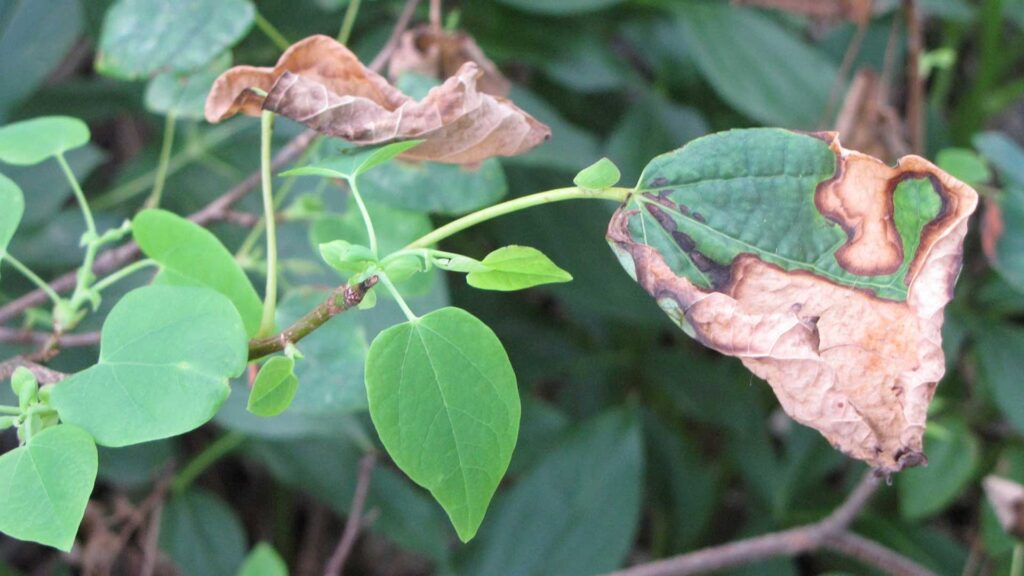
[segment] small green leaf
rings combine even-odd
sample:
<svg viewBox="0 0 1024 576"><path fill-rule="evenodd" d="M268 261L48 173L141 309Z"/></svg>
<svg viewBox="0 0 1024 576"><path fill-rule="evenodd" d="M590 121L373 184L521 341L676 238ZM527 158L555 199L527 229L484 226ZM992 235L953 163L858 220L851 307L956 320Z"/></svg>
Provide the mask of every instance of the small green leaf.
<svg viewBox="0 0 1024 576"><path fill-rule="evenodd" d="M107 11L98 43L98 55L95 67L101 74L128 80L145 78L164 71L183 72L193 70L205 65L239 41L247 34L255 20L255 8L249 0L179 0L171 4L161 0L117 0Z"/></svg>
<svg viewBox="0 0 1024 576"><path fill-rule="evenodd" d="M330 266L336 270L345 274L360 274L378 262L371 250L366 246L355 244L340 239L318 245L322 259Z"/></svg>
<svg viewBox="0 0 1024 576"><path fill-rule="evenodd" d="M0 161L15 165L33 165L73 149L86 145L90 139L90 133L87 125L79 119L66 116L46 116L18 122L0 128Z"/></svg>
<svg viewBox="0 0 1024 576"><path fill-rule="evenodd" d="M473 272L483 272L490 269L479 261L475 259L462 255L444 256L435 256L432 256L432 263L439 268L445 271L466 273Z"/></svg>
<svg viewBox="0 0 1024 576"><path fill-rule="evenodd" d="M492 497L509 464L518 434L520 407L515 375L501 342L487 326L466 311L455 308L443 308L413 321L400 324L381 332L371 345L366 361L366 384L371 417L383 444L397 465L414 481L429 490L445 510L462 541L469 541L476 534Z"/></svg>
<svg viewBox="0 0 1024 576"><path fill-rule="evenodd" d="M991 180L992 175L988 165L982 157L972 150L963 148L945 148L939 152L936 158L936 164L941 168L957 178L973 186L986 183Z"/></svg>
<svg viewBox="0 0 1024 576"><path fill-rule="evenodd" d="M12 375L11 380L12 391L18 396L19 402L19 408L23 411L27 410L30 404L36 400L39 388L38 382L32 372L23 367L18 367Z"/></svg>
<svg viewBox="0 0 1024 576"><path fill-rule="evenodd" d="M123 446L178 435L196 428L212 418L229 393L228 379L244 372L248 356L248 340L241 319L229 300L211 289L167 286L151 286L131 291L114 306L102 328L99 363L59 383L54 387L51 400L63 421L83 427L103 446Z"/></svg>
<svg viewBox="0 0 1024 576"><path fill-rule="evenodd" d="M289 572L287 566L284 561L274 548L269 544L265 542L260 542L252 549L239 570L237 576L288 576Z"/></svg>
<svg viewBox="0 0 1024 576"><path fill-rule="evenodd" d="M94 484L98 468L98 459L96 446L89 434L80 428L70 425L59 425L44 430L35 435L28 444L10 451L0 457L0 531L18 539L32 541L55 547L66 552L70 551Z"/></svg>
<svg viewBox="0 0 1024 576"><path fill-rule="evenodd" d="M407 140L374 147L356 147L343 149L339 154L332 156L314 164L286 171L279 175L283 176L321 176L331 178L352 179L376 167L389 161L407 150L420 144L423 140Z"/></svg>
<svg viewBox="0 0 1024 576"><path fill-rule="evenodd" d="M247 407L248 411L259 416L269 417L278 415L283 412L290 406L298 387L298 380L293 371L295 364L293 359L282 356L275 356L266 362L259 371L252 388Z"/></svg>
<svg viewBox="0 0 1024 576"><path fill-rule="evenodd" d="M579 172L573 181L578 187L590 190L602 190L613 186L619 182L621 174L618 168L612 161L607 158L603 158Z"/></svg>
<svg viewBox="0 0 1024 576"><path fill-rule="evenodd" d="M513 245L501 248L489 254L482 263L488 270L470 272L467 276L467 281L471 286L480 289L503 291L514 291L545 284L568 282L572 280L572 276L557 266L541 252L533 248Z"/></svg>
<svg viewBox="0 0 1024 576"><path fill-rule="evenodd" d="M209 287L229 298L243 319L248 335L252 336L258 331L262 315L262 303L252 284L232 255L212 233L200 226L170 212L162 210L147 210L140 213L134 218L132 226L133 236L143 252L162 266L166 272L160 276L160 283L179 285L197 285Z"/></svg>
<svg viewBox="0 0 1024 576"><path fill-rule="evenodd" d="M24 199L21 189L12 181L0 173L0 262L6 254L7 246L15 234L24 212Z"/></svg>
<svg viewBox="0 0 1024 576"><path fill-rule="evenodd" d="M409 255L390 260L384 267L384 273L394 282L401 282L410 278L416 274L425 271L422 259L413 255Z"/></svg>

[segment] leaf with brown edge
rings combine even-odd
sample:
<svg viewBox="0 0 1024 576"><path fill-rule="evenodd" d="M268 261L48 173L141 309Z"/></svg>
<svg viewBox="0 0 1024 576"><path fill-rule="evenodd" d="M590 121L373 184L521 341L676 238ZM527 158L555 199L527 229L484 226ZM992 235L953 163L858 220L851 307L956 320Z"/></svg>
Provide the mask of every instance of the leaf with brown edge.
<svg viewBox="0 0 1024 576"><path fill-rule="evenodd" d="M724 132L695 140L680 150L660 156L648 164L633 196L614 214L607 233L610 244L626 269L686 333L717 351L740 358L753 373L768 381L786 412L796 420L820 431L836 448L887 473L925 462L922 440L928 405L945 368L940 336L944 312L959 272L968 217L977 206L977 192L922 158L906 155L894 168L864 154L842 148L835 133L802 134L778 129L755 129Z"/></svg>
<svg viewBox="0 0 1024 576"><path fill-rule="evenodd" d="M467 62L450 78L418 102L394 88L382 77L364 66L345 46L326 36L313 36L294 44L283 54L274 68L236 67L225 72L215 83L207 100L206 117L211 122L218 122L238 113L257 115L263 110L269 110L300 122L321 133L342 138L359 145L379 144L402 140L423 139L423 143L402 154L401 158L460 164L475 164L494 156L511 156L523 153L550 137L550 129L504 98L481 92L476 85L483 74L475 63ZM251 88L267 93L265 98Z"/></svg>
<svg viewBox="0 0 1024 576"><path fill-rule="evenodd" d="M425 24L406 31L401 37L399 43L389 59L389 75L393 81L404 73L417 73L443 80L457 73L465 62L474 62L484 73L477 86L482 92L503 97L509 94L510 84L497 67L483 52L472 37L464 32L450 32Z"/></svg>

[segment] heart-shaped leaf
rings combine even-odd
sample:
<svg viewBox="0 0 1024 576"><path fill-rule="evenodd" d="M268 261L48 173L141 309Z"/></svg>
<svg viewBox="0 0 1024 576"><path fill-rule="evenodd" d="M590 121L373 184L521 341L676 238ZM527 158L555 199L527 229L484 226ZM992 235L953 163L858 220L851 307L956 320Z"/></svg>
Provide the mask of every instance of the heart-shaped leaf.
<svg viewBox="0 0 1024 576"><path fill-rule="evenodd" d="M184 218L163 210L147 210L140 213L134 218L132 226L133 236L143 252L149 257L157 261L169 274L162 274L158 282L179 285L197 285L209 287L229 298L241 315L248 335L253 336L259 329L262 313L262 303L252 284L232 255L211 232Z"/></svg>
<svg viewBox="0 0 1024 576"><path fill-rule="evenodd" d="M380 333L371 345L366 362L366 383L371 417L383 444L397 465L414 481L429 490L446 511L461 540L468 541L476 534L491 499L509 464L519 429L520 405L515 376L506 353L497 337L487 326L463 309L443 308L413 321L394 326Z"/></svg>
<svg viewBox="0 0 1024 576"><path fill-rule="evenodd" d="M545 284L568 282L572 280L572 275L557 266L539 250L529 247L513 245L501 248L490 253L480 262L486 270L472 271L467 276L467 281L471 286L480 289L503 291L514 291Z"/></svg>
<svg viewBox="0 0 1024 576"><path fill-rule="evenodd" d="M253 384L250 394L247 407L248 411L259 416L269 417L278 415L286 410L290 405L295 396L299 382L293 371L295 364L293 359L282 356L275 356L268 360L261 368Z"/></svg>
<svg viewBox="0 0 1024 576"><path fill-rule="evenodd" d="M76 118L64 116L47 116L13 123L0 128L0 161L15 165L33 165L65 152L86 145L90 139L90 131L84 122Z"/></svg>
<svg viewBox="0 0 1024 576"><path fill-rule="evenodd" d="M945 368L941 343L942 310L951 297L960 266L967 219L977 206L977 192L918 156L904 157L894 169L864 154L843 149L833 133L803 134L777 129L734 130L695 140L683 148L654 159L645 169L634 195L611 219L608 240L625 268L687 333L718 351L741 358L749 369L770 383L785 410L797 420L818 429L839 449L880 469L894 471L923 462L922 439L928 404Z"/></svg>
<svg viewBox="0 0 1024 576"><path fill-rule="evenodd" d="M607 158L603 158L579 172L574 179L574 184L582 188L592 190L599 190L611 187L618 183L621 177L621 174L618 168L612 161Z"/></svg>
<svg viewBox="0 0 1024 576"><path fill-rule="evenodd" d="M104 446L123 446L181 434L200 426L211 418L229 393L228 378L240 375L245 367L248 355L247 336L237 312L228 299L211 289L164 286L150 286L130 292L115 305L103 326L98 364L61 382L53 389L51 403L58 411L62 420L85 428Z"/></svg>
<svg viewBox="0 0 1024 576"><path fill-rule="evenodd" d="M183 72L193 70L205 65L242 39L250 29L255 19L255 8L249 0L179 0L170 4L162 0L117 0L107 11L100 36L96 70L105 75L128 80L148 77L164 71Z"/></svg>
<svg viewBox="0 0 1024 576"><path fill-rule="evenodd" d="M32 541L55 547L66 552L71 549L93 487L98 468L97 448L92 438L85 430L71 425L59 425L45 429L32 437L29 443L0 456L0 531L18 539Z"/></svg>
<svg viewBox="0 0 1024 576"><path fill-rule="evenodd" d="M12 181L0 173L0 263L6 253L7 247L17 228L24 212L24 199L21 189Z"/></svg>

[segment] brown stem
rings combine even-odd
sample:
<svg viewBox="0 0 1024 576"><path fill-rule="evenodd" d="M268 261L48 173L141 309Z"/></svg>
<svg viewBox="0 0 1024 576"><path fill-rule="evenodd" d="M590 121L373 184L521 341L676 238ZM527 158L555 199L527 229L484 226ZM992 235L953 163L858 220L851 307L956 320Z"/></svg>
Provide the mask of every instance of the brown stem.
<svg viewBox="0 0 1024 576"><path fill-rule="evenodd" d="M375 71L381 71L400 41L402 35L409 25L420 0L407 0L389 38L381 50L370 63L370 68Z"/></svg>
<svg viewBox="0 0 1024 576"><path fill-rule="evenodd" d="M373 276L355 286L343 285L333 290L323 302L277 335L251 340L249 344L249 360L255 360L276 352L282 351L290 343L295 344L325 323L332 317L356 306L363 300L368 290L374 286L378 280L377 276Z"/></svg>
<svg viewBox="0 0 1024 576"><path fill-rule="evenodd" d="M888 574L895 576L930 576L932 572L913 561L879 544L848 531L842 531L831 536L823 543L823 547L829 550L860 561L864 564L883 571Z"/></svg>
<svg viewBox="0 0 1024 576"><path fill-rule="evenodd" d="M842 505L821 521L800 527L704 549L674 557L628 568L614 573L609 576L683 576L711 572L748 564L778 556L794 556L822 549L828 549L879 566L878 562L900 558L900 566L907 570L897 573L924 576L932 573L913 562L879 545L856 536L852 539L847 537L847 528L874 494L879 485L879 478L870 471ZM886 566L894 566L898 564L890 563Z"/></svg>
<svg viewBox="0 0 1024 576"><path fill-rule="evenodd" d="M19 344L33 344L44 345L50 343L54 335L47 332L22 330L0 327L0 342ZM89 332L78 334L67 334L57 337L55 344L61 348L83 347L94 346L100 342L100 332Z"/></svg>
<svg viewBox="0 0 1024 576"><path fill-rule="evenodd" d="M907 30L907 44L908 52L906 66L907 92L906 113L906 123L913 152L920 154L925 153L924 88L924 80L920 72L920 56L923 46L921 24L916 8L916 2L912 0L903 0L903 9Z"/></svg>
<svg viewBox="0 0 1024 576"><path fill-rule="evenodd" d="M370 451L361 459L358 478L349 513L342 536L337 547L325 567L324 576L341 576L346 561L354 545L362 523L363 511L369 490L370 482L377 455Z"/></svg>
<svg viewBox="0 0 1024 576"><path fill-rule="evenodd" d="M26 358L21 356L19 356L0 362L0 381L3 381L11 377L16 369L20 367L26 368L35 376L38 383L43 384L48 384L58 382L68 377L68 374L50 369Z"/></svg>

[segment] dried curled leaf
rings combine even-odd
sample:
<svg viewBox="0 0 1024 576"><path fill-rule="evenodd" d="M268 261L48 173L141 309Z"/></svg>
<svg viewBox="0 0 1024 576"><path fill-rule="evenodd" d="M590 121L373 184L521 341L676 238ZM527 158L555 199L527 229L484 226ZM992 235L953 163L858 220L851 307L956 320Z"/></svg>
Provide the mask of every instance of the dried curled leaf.
<svg viewBox="0 0 1024 576"><path fill-rule="evenodd" d="M818 430L839 450L890 473L925 461L922 442L928 404L945 369L940 336L944 306L950 300L960 267L967 220L977 205L977 192L920 157L906 156L894 168L863 154L841 148L835 133L800 134L778 129L735 130L702 138L649 163L633 196L611 219L607 238L625 268L684 331L712 349L740 358L751 371L768 381L786 412L795 419Z"/></svg>
<svg viewBox="0 0 1024 576"><path fill-rule="evenodd" d="M994 475L989 475L984 479L983 486L987 497L1003 529L1009 534L1019 539L1024 538L1024 486L1016 482Z"/></svg>
<svg viewBox="0 0 1024 576"><path fill-rule="evenodd" d="M389 75L393 81L404 73L413 72L441 79L457 74L459 69L467 62L473 62L484 72L478 84L479 89L484 93L506 97L510 89L510 84L497 67L483 52L472 37L464 32L450 32L437 29L430 25L421 25L405 32L401 37L398 45L389 59Z"/></svg>
<svg viewBox="0 0 1024 576"><path fill-rule="evenodd" d="M344 46L327 36L313 36L294 44L283 54L274 68L234 67L217 78L207 100L206 115L208 122L218 122L238 113L257 115L262 110L270 110L302 123L322 133L342 138L359 145L377 144L401 140L422 139L423 143L404 153L401 158L473 165L493 156L519 155L550 137L550 129L506 99L481 92L477 86L482 73L475 63L467 62L450 78L418 102L391 86L383 77L368 69ZM266 98L249 89L256 88L267 93Z"/></svg>

